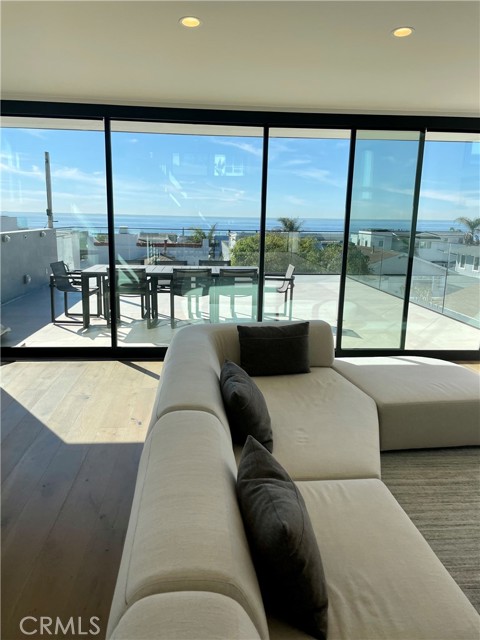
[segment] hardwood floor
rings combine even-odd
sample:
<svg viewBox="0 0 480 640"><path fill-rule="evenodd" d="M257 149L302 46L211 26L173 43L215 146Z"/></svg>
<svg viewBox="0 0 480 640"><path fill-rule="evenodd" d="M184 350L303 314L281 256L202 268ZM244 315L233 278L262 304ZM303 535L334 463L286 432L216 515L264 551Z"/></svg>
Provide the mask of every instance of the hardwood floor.
<svg viewBox="0 0 480 640"><path fill-rule="evenodd" d="M60 618L64 626L74 616L76 633L56 636L80 638L78 618L82 621L82 631L88 630L90 617L98 616L101 632L95 637L103 639L105 631L132 501L138 464L162 365L158 362L129 363L125 362L33 362L8 364L1 367L2 391L2 640L44 637L47 632L25 635L19 629L20 621L26 616ZM29 633L40 626L32 618L24 622L24 629Z"/></svg>
<svg viewBox="0 0 480 640"><path fill-rule="evenodd" d="M29 633L35 629L40 630L37 620L42 616L61 620L64 626L73 616L77 633L51 634L52 638L85 638L91 617L98 617L100 630L96 638L104 638L107 621L130 512L138 464L162 367L162 362L14 362L0 367L2 382L2 640L12 640L45 637L49 633ZM20 621L27 616L32 616L25 623L26 636L19 628ZM467 363L474 370L479 371L479 363Z"/></svg>

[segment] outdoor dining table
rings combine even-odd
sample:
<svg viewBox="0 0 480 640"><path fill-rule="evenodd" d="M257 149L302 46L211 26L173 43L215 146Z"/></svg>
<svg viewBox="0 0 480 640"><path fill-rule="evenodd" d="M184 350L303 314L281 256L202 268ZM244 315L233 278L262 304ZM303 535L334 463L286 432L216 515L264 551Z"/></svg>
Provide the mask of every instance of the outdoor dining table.
<svg viewBox="0 0 480 640"><path fill-rule="evenodd" d="M96 264L81 270L82 307L83 311L83 328L88 328L90 324L90 309L89 280L95 277L103 289L104 284L108 274L109 265L105 264ZM157 286L158 280L170 280L174 269L179 268L178 265L166 265L127 265L134 271L145 270L151 282L150 288L152 293L157 291ZM219 266L215 265L210 267L213 279L218 278L221 269L228 269L228 266ZM155 319L158 314L157 296L155 294L152 298L152 314ZM212 318L215 322L216 296L211 296L211 306L214 311ZM198 269L199 267L195 265L181 266L181 269ZM258 267L243 267L250 270ZM242 269L242 267L231 267L235 269Z"/></svg>

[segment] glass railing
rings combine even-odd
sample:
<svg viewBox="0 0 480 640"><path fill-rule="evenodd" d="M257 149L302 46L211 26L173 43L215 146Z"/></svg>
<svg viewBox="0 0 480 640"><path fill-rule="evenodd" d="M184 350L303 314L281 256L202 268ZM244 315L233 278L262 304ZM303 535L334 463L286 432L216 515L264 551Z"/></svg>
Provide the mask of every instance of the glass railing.
<svg viewBox="0 0 480 640"><path fill-rule="evenodd" d="M11 345L58 345L58 334L65 345L69 339L80 345L87 344L81 325L56 334L53 330L62 326L61 319L65 320L63 295L56 291L54 301L57 324L51 323L50 263L63 259L71 269L82 270L95 265L108 263L108 233L104 226L86 229L76 228L19 230L1 233L3 280L10 273L9 281L1 290L2 324L12 330L3 338ZM270 230L267 234L264 273L280 277L277 283L266 282L264 300L264 318L282 319L287 316L294 320L321 318L336 326L343 247L340 232L322 232L308 229L293 233ZM252 229L240 229L234 232L220 230L209 238L191 237L181 228L126 229L118 226L115 236L115 245L122 263L148 265L184 261L190 266L223 260L234 266L254 266L259 264L259 233ZM436 275L413 275L410 295L410 305L475 329L479 326L478 276L465 274L431 263ZM379 299L366 295L366 289L359 289L355 304L363 304L373 327L378 310L387 308L389 297L396 308L404 294L404 277L384 272L373 273L368 260L359 261L367 253L358 249L357 257L351 247L349 255L356 265L363 264L365 273L349 273L347 278L388 297ZM88 346L108 346L110 337L104 318L99 317L87 330ZM287 313L282 291L277 294L276 287L280 288L289 264L294 266L294 287ZM137 337L141 344L168 345L172 332L157 329ZM454 348L455 338L450 325L445 325L445 347L435 344L435 348ZM81 295L69 295L69 313L80 312ZM426 317L416 321L415 330L420 336L432 322ZM165 297L163 313L167 319L169 312L168 301ZM469 348L475 348L477 341L473 332ZM121 332L128 344L128 325Z"/></svg>

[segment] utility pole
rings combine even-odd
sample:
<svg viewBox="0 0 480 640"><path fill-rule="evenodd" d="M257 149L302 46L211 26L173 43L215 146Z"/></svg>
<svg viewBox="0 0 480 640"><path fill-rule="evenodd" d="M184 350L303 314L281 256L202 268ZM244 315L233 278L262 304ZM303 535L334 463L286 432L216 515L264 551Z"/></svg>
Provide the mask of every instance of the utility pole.
<svg viewBox="0 0 480 640"><path fill-rule="evenodd" d="M50 163L49 152L45 152L45 167L46 183L47 203L47 207L46 211L47 215L47 226L49 229L53 229L53 216L52 205L51 182Z"/></svg>

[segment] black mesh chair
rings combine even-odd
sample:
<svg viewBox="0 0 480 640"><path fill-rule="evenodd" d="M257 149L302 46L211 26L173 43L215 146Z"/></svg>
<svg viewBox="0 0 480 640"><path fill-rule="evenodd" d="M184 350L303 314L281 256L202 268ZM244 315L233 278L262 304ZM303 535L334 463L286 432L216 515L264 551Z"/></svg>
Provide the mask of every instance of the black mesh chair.
<svg viewBox="0 0 480 640"><path fill-rule="evenodd" d="M176 296L186 297L188 302L188 314L189 318L193 318L192 305L192 299L195 299L195 311L197 319L201 317L200 310L200 298L209 296L212 283L212 274L211 269L203 268L192 268L188 269L174 268L170 285L170 309L171 327L175 329L175 314L174 305Z"/></svg>
<svg viewBox="0 0 480 640"><path fill-rule="evenodd" d="M141 306L141 319L147 319L147 327L150 328L152 316L151 309L151 299L152 293L150 287L150 281L147 275L145 268L135 268L135 266L122 266L116 266L114 271L115 275L116 309L117 321L119 322L121 317L120 298L125 296L130 297L139 297ZM110 308L111 288L110 284L111 280L111 273L109 269L107 271L107 279L104 289L104 303L106 311L107 323L110 323L110 316L109 312Z"/></svg>
<svg viewBox="0 0 480 640"><path fill-rule="evenodd" d="M152 290L152 315L156 320L158 317L158 303L157 299L156 294L160 294L165 293L169 294L171 289L171 276L161 278L163 277L157 275L154 280L156 284L156 292ZM158 263L158 264L166 266L186 266L189 262L186 260L175 260L165 260Z"/></svg>
<svg viewBox="0 0 480 640"><path fill-rule="evenodd" d="M216 281L215 294L216 298L215 302L219 307L221 296L227 296L230 300L230 310L232 318L238 317L235 310L235 299L242 298L251 297L252 301L251 308L251 317L254 321L257 316L258 288L258 272L256 268L220 268L218 277Z"/></svg>
<svg viewBox="0 0 480 640"><path fill-rule="evenodd" d="M169 293L170 291L171 279L169 278L165 279L157 278L157 293ZM185 266L188 264L187 260L169 260L167 261L163 261L159 264L167 266Z"/></svg>
<svg viewBox="0 0 480 640"><path fill-rule="evenodd" d="M288 318L292 320L292 313L293 293L295 276L293 274L296 266L289 264L284 276L266 275L265 278L265 282L264 293L273 292L283 294L284 298L284 306L283 315L287 316L287 306L288 304ZM267 286L267 282L275 282L280 283L280 286L272 287Z"/></svg>
<svg viewBox="0 0 480 640"><path fill-rule="evenodd" d="M83 313L69 313L68 294L82 294L81 277L81 271L70 271L64 261L57 261L49 264L52 271L50 278L51 322L56 324L55 297L55 290L61 291L64 295L64 315L68 317L81 317ZM88 288L88 295L97 294L97 314L92 314L98 317L102 314L102 298L101 289L97 282L97 286ZM81 320L63 320L59 323L81 323Z"/></svg>

